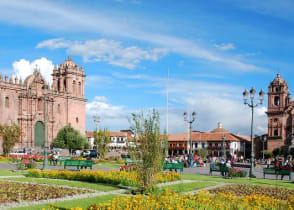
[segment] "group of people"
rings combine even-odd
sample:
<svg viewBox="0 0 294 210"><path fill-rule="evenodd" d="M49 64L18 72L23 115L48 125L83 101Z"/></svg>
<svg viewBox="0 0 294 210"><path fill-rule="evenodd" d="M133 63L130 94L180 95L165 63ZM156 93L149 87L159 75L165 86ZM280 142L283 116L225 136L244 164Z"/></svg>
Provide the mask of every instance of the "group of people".
<svg viewBox="0 0 294 210"><path fill-rule="evenodd" d="M184 163L184 167L188 168L188 167L192 168L198 165L199 166L205 166L205 164L203 160L198 156L195 154L191 154L189 155L180 155L170 156L165 159L167 161L165 162L174 163Z"/></svg>

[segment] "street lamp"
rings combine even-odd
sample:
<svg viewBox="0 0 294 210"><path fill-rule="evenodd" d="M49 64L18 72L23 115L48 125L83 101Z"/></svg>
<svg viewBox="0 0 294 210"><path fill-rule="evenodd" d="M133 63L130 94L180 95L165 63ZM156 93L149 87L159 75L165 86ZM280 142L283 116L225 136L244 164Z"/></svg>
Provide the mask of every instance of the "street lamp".
<svg viewBox="0 0 294 210"><path fill-rule="evenodd" d="M226 159L226 150L225 139L225 135L222 136L223 144L223 158L225 162Z"/></svg>
<svg viewBox="0 0 294 210"><path fill-rule="evenodd" d="M99 117L97 113L96 115L93 116L94 123L96 124L96 130L97 132L98 125L100 122L100 115Z"/></svg>
<svg viewBox="0 0 294 210"><path fill-rule="evenodd" d="M258 106L258 105L263 103L264 96L265 94L263 90L261 88L261 91L259 93L259 103L255 102L254 103L255 99L254 99L256 91L255 91L254 87L252 87L249 93L250 93L250 99L249 103L247 102L248 96L248 92L246 88L244 92L243 91L243 96L244 104L249 106L250 107L252 111L251 122L251 162L250 173L250 177L256 177L254 174L254 139L253 126L254 112L254 108Z"/></svg>
<svg viewBox="0 0 294 210"><path fill-rule="evenodd" d="M194 112L192 113L192 117L191 121L189 118L188 120L188 116L187 112L184 112L184 121L188 122L189 124L189 129L190 137L189 135L190 141L190 152L188 152L188 154L192 154L192 123L195 121L196 117L196 112Z"/></svg>
<svg viewBox="0 0 294 210"><path fill-rule="evenodd" d="M43 85L42 90L43 88L44 100L44 159L43 166L42 170L47 170L48 168L48 157L47 152L48 148L47 139L47 110L46 103L48 91L48 87L45 83L45 85Z"/></svg>
<svg viewBox="0 0 294 210"><path fill-rule="evenodd" d="M264 143L266 142L267 138L266 136L263 136L262 142L263 144L263 151L262 149L263 153L263 163L264 161Z"/></svg>

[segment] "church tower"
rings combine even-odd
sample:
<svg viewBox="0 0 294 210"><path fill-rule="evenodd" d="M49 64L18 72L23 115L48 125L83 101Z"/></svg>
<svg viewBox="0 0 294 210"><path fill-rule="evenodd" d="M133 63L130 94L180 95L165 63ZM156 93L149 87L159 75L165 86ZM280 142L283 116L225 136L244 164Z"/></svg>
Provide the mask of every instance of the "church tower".
<svg viewBox="0 0 294 210"><path fill-rule="evenodd" d="M286 81L280 77L280 74L277 74L277 76L270 84L268 88L268 109L267 113L268 119L268 147L270 151L281 146L285 145L287 137L292 131L292 118L287 115L287 109L290 105L290 99L289 90Z"/></svg>
<svg viewBox="0 0 294 210"><path fill-rule="evenodd" d="M80 130L83 135L85 132L85 120L86 112L85 114L86 104L86 100L84 95L85 73L83 67L79 68L78 64L75 64L69 56L59 67L55 66L52 74L53 78L53 82L52 87L53 94L57 96L54 103L56 108L54 110L56 114L55 119L55 123L57 123L57 127L60 128L66 125L70 125L76 129ZM59 130L54 130L55 135Z"/></svg>

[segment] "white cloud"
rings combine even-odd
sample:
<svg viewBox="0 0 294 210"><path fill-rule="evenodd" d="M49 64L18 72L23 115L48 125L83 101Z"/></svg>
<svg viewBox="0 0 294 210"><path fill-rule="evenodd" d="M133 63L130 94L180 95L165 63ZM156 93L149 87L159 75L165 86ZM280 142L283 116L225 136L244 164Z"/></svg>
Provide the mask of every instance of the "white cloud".
<svg viewBox="0 0 294 210"><path fill-rule="evenodd" d="M208 131L212 130L216 127L218 122L222 122L224 128L234 133L250 135L251 110L248 106L243 104L242 95L243 88L238 86L194 80L190 81L171 78L169 92L169 133L179 133L187 131L187 124L183 119L183 111L190 111L189 112L196 111L197 115L196 120L193 124L193 130ZM105 100L103 96L99 96L87 104L87 116L90 112L89 118L92 119L92 116L97 112L105 119L104 126L114 130L129 128L128 117L132 113L137 113L142 110L130 110L125 106L115 106ZM138 80L140 84L157 89L157 94L166 94L166 78L152 78L147 75L126 75L119 73L113 73L114 79L127 79ZM254 121L254 134L263 134L267 132L267 126L266 107L262 106L258 106L255 110ZM160 112L160 119L162 132L166 127L166 108L164 106L155 108ZM90 120L89 128L94 128L94 123Z"/></svg>
<svg viewBox="0 0 294 210"><path fill-rule="evenodd" d="M41 74L47 82L51 85L52 83L52 77L51 75L53 72L54 65L53 65L52 61L51 61L44 57L37 59L31 62L27 60L23 59L21 59L18 61L13 62L12 67L13 65L13 68L14 76L18 76L18 78L22 78L24 81L29 75L33 74L35 68L37 67Z"/></svg>
<svg viewBox="0 0 294 210"><path fill-rule="evenodd" d="M275 1L277 0L266 0L260 1L252 0L248 0L245 2L242 0L231 0L232 3L244 9L250 10L263 15L281 18L282 19L293 22L294 20L294 2L291 0Z"/></svg>
<svg viewBox="0 0 294 210"><path fill-rule="evenodd" d="M94 102L95 101L107 102L109 100L104 96L95 96L94 98Z"/></svg>
<svg viewBox="0 0 294 210"><path fill-rule="evenodd" d="M121 42L117 42L112 40L103 39L95 40L88 40L84 42L76 41L69 41L58 38L54 39L46 40L38 44L36 48L41 48L46 47L50 49L65 48L67 49L67 53L71 55L77 55L82 56L85 62L99 62L103 61L113 65L119 66L131 69L133 69L143 60L158 61L162 57L167 54L167 50L162 48L157 48L145 50L135 46L123 47Z"/></svg>
<svg viewBox="0 0 294 210"><path fill-rule="evenodd" d="M223 56L203 47L194 41L183 39L177 37L164 34L152 33L144 31L144 23L137 24L133 22L137 17L131 17L121 18L120 14L115 14L103 13L103 10L95 11L88 8L86 11L84 7L73 4L63 4L62 2L42 1L32 0L28 2L19 0L9 1L11 0L2 0L0 3L0 20L4 21L9 23L41 28L47 30L56 30L69 32L73 31L99 33L114 36L142 41L158 45L175 53L207 61L212 65L213 63L224 65L230 69L236 71L264 71L267 69L248 63L246 63L236 58ZM125 59L117 59L112 61L117 65L127 65ZM129 67L136 65L136 60L134 60Z"/></svg>
<svg viewBox="0 0 294 210"><path fill-rule="evenodd" d="M220 50L226 51L227 50L231 50L235 49L235 47L233 43L223 43L221 44L214 44L214 48L215 47Z"/></svg>

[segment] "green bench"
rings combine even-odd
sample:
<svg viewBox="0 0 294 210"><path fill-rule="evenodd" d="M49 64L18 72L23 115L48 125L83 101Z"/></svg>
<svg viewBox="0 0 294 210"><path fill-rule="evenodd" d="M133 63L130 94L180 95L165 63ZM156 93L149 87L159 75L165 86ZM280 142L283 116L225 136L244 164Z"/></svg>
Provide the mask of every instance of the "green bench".
<svg viewBox="0 0 294 210"><path fill-rule="evenodd" d="M83 168L91 167L89 168L92 169L93 163L93 161L91 160L64 160L64 168L65 170L67 166L77 166L78 171L79 170L81 166L81 170Z"/></svg>
<svg viewBox="0 0 294 210"><path fill-rule="evenodd" d="M280 169L278 170L274 168L264 168L263 171L264 179L265 177L265 175L268 174L276 175L276 179L278 179L278 176L281 175L281 180L283 177L284 176L289 176L289 180L293 179L292 178L291 175L291 171L286 169Z"/></svg>
<svg viewBox="0 0 294 210"><path fill-rule="evenodd" d="M174 171L180 170L181 173L183 173L184 165L184 163L164 163L163 169L165 170L168 169L169 171L176 170Z"/></svg>
<svg viewBox="0 0 294 210"><path fill-rule="evenodd" d="M290 182L292 178L291 177L291 170L283 169L278 169L280 170L276 170L276 179L278 179L278 175L281 175L281 181L283 177L284 176L289 176L289 177Z"/></svg>
<svg viewBox="0 0 294 210"><path fill-rule="evenodd" d="M218 172L220 172L220 165L216 164L210 164L210 168L209 175L211 176L213 171Z"/></svg>
<svg viewBox="0 0 294 210"><path fill-rule="evenodd" d="M264 168L263 171L263 175L265 180L265 175L268 174L276 174L276 172L275 168Z"/></svg>
<svg viewBox="0 0 294 210"><path fill-rule="evenodd" d="M59 156L58 161L60 166L61 165L62 165L63 162L64 164L65 160L71 160L71 156Z"/></svg>
<svg viewBox="0 0 294 210"><path fill-rule="evenodd" d="M125 158L125 165L128 166L131 164L133 165L134 162L129 158Z"/></svg>
<svg viewBox="0 0 294 210"><path fill-rule="evenodd" d="M213 175L212 174L213 171L220 172L222 176L223 176L229 172L229 168L224 164L210 164L210 168L209 175Z"/></svg>

